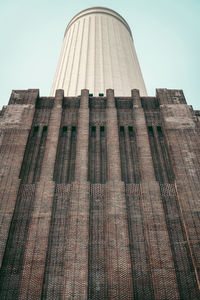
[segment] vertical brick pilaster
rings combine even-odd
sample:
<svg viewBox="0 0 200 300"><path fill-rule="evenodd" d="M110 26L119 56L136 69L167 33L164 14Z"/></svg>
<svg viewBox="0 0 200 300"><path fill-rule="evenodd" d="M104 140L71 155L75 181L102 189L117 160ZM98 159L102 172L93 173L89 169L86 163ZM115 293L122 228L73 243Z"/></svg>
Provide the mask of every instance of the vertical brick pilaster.
<svg viewBox="0 0 200 300"><path fill-rule="evenodd" d="M79 114L78 122L76 154L75 169L75 180L73 183L71 196L69 210L69 227L67 231L68 241L66 249L65 262L66 262L65 273L65 286L64 297L67 299L87 299L88 289L88 252L89 230L89 182L87 181L88 173L88 149L89 127L89 107L88 109L89 94L89 90L81 90L81 96Z"/></svg>
<svg viewBox="0 0 200 300"><path fill-rule="evenodd" d="M89 91L87 90L82 90L81 97L79 113L78 125L77 142L76 154L75 171L75 181L87 181L88 171L88 149L89 127L89 110L88 106L89 96Z"/></svg>
<svg viewBox="0 0 200 300"><path fill-rule="evenodd" d="M129 246L128 227L127 223L125 195L124 188L124 184L121 180L120 155L119 148L119 138L117 116L117 112L115 107L114 90L107 90L107 150L108 172L106 215L107 222L106 227L106 255L108 279L108 293L109 299L133 299L133 294L132 277L130 257Z"/></svg>
<svg viewBox="0 0 200 300"><path fill-rule="evenodd" d="M108 171L108 180L113 181L121 181L121 176L120 159L119 140L118 127L117 112L115 106L115 104L114 91L110 89L108 90L107 91L107 112L106 110L107 118L107 141L108 141L107 145L107 149Z"/></svg>
<svg viewBox="0 0 200 300"><path fill-rule="evenodd" d="M133 107L136 108L136 107L138 108L142 108L140 96L139 90L135 89L133 89L131 90L131 94L133 101Z"/></svg>
<svg viewBox="0 0 200 300"><path fill-rule="evenodd" d="M42 164L40 181L37 183L35 199L32 217L30 224L27 243L24 257L19 296L20 299L40 299L41 297L43 280L48 242L49 229L51 218L51 209L54 196L55 183L53 181L53 174L59 133L62 111L63 90L57 90L56 93L54 105L51 112L49 123L48 132L43 163Z"/></svg>

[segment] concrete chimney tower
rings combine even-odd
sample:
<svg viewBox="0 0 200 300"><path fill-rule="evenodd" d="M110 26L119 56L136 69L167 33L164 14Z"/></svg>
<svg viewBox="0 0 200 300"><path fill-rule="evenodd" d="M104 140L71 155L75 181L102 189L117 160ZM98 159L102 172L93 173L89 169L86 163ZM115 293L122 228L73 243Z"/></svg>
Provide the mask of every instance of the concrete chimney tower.
<svg viewBox="0 0 200 300"><path fill-rule="evenodd" d="M50 96L54 96L57 89L63 89L66 96L76 96L81 94L81 89L88 89L95 97L101 93L106 93L106 89L113 88L116 96L130 96L131 89L139 89L142 96L147 95L145 86L136 53L130 28L126 21L117 13L110 9L102 7L94 7L83 10L79 13L71 20L66 29L61 52Z"/></svg>

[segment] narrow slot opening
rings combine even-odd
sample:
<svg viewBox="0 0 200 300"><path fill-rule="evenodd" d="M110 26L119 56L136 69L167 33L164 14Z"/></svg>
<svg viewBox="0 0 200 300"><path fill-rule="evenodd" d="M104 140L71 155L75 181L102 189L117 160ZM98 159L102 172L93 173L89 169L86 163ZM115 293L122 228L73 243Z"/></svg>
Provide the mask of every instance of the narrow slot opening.
<svg viewBox="0 0 200 300"><path fill-rule="evenodd" d="M124 132L124 126L120 126L120 132Z"/></svg>
<svg viewBox="0 0 200 300"><path fill-rule="evenodd" d="M72 126L72 132L75 132L76 130L76 126Z"/></svg>
<svg viewBox="0 0 200 300"><path fill-rule="evenodd" d="M128 126L128 128L129 132L133 132L133 127L132 126Z"/></svg>
<svg viewBox="0 0 200 300"><path fill-rule="evenodd" d="M103 132L104 132L104 126L100 126L100 131Z"/></svg>
<svg viewBox="0 0 200 300"><path fill-rule="evenodd" d="M92 132L95 132L96 130L96 126L92 126Z"/></svg>
<svg viewBox="0 0 200 300"><path fill-rule="evenodd" d="M150 126L148 128L149 133L153 136L154 135L153 128L154 127Z"/></svg>
<svg viewBox="0 0 200 300"><path fill-rule="evenodd" d="M39 130L39 126L35 126L34 128L34 132L38 132Z"/></svg>

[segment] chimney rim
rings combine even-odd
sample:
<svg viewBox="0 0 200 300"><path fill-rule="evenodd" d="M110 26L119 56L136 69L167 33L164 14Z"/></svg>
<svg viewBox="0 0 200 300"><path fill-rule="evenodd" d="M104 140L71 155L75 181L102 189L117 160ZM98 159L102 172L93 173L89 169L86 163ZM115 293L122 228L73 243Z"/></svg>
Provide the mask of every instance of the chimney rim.
<svg viewBox="0 0 200 300"><path fill-rule="evenodd" d="M113 10L109 8L101 6L93 6L95 7L90 7L81 11L74 16L70 21L68 24L64 34L64 39L66 35L66 34L71 26L79 19L87 15L94 14L98 14L96 13L102 14L106 14L111 16L115 18L119 21L124 24L124 25L128 30L130 34L132 39L133 39L132 33L130 28L127 22L120 14Z"/></svg>

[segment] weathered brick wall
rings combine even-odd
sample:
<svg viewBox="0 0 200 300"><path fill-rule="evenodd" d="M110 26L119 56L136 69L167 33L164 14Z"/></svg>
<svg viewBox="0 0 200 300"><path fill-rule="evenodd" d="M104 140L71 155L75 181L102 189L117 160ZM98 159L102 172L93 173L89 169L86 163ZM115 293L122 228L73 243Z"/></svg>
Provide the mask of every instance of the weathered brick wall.
<svg viewBox="0 0 200 300"><path fill-rule="evenodd" d="M200 299L199 289L200 255L199 211L200 171L199 113L187 105L182 91L159 89L155 97L140 97L138 90L132 90L132 97L114 97L114 91L107 90L107 96L91 97L87 90L83 90L80 97L64 97L62 90L58 90L55 97L39 97L38 90L13 91L8 106L1 111L0 118L1 192L0 205L0 256L2 264L0 275L0 299L173 299Z"/></svg>
<svg viewBox="0 0 200 300"><path fill-rule="evenodd" d="M19 176L22 162L27 141L33 118L35 107L35 103L39 95L39 90L28 90L26 93L26 99L24 99L24 91L13 91L10 100L11 104L3 108L0 118L0 157L1 161L0 176L0 248L0 266L2 263L12 218L15 208L20 181ZM22 104L15 103L16 97L22 99Z"/></svg>
<svg viewBox="0 0 200 300"><path fill-rule="evenodd" d="M200 164L199 155L200 151L199 128L195 113L190 106L187 106L185 100L184 102L182 93L178 91L174 91L170 93L166 90L163 91L157 90L157 96L160 104L161 114L169 148L170 150L176 177L175 184L177 195L177 202L179 209L179 214L184 231L184 241L187 246L185 247L189 253L183 262L182 270L187 271L188 285L195 285L195 288L188 290L185 286L185 294L188 293L191 298L196 298L199 293L198 289L199 285L200 267L199 269L200 261L199 242L200 234L199 230L200 226L199 219L200 204L199 200L200 182ZM166 94L168 94L169 101L162 101ZM191 263L186 266L185 267L186 261ZM176 94L176 98L174 101L174 94ZM180 281L185 280L184 276ZM179 267L182 266L180 262ZM196 295L194 292L196 288ZM192 278L196 278L196 281Z"/></svg>

